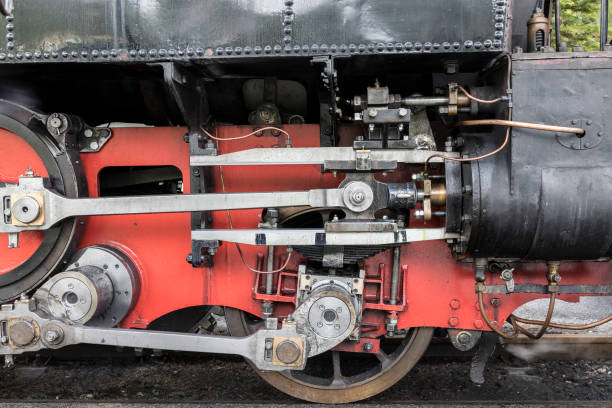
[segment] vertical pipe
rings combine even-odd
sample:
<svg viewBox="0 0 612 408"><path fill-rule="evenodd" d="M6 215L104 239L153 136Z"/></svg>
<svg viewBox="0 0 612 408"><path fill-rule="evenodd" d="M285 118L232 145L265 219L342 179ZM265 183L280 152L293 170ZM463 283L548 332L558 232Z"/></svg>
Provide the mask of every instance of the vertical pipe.
<svg viewBox="0 0 612 408"><path fill-rule="evenodd" d="M391 279L390 298L390 304L395 305L396 303L398 287L399 274L400 252L400 245L394 248L393 256L392 275Z"/></svg>
<svg viewBox="0 0 612 408"><path fill-rule="evenodd" d="M270 245L272 246L268 246L267 267L267 271L271 271L274 270L274 246ZM273 274L269 273L266 276L266 294L270 295L272 294L273 286Z"/></svg>
<svg viewBox="0 0 612 408"><path fill-rule="evenodd" d="M560 18L560 6L561 0L555 0L555 31L556 47L556 51L559 52L560 50L561 37L560 26L561 23Z"/></svg>
<svg viewBox="0 0 612 408"><path fill-rule="evenodd" d="M605 47L607 43L608 25L608 0L601 0L600 21L600 51L604 51Z"/></svg>

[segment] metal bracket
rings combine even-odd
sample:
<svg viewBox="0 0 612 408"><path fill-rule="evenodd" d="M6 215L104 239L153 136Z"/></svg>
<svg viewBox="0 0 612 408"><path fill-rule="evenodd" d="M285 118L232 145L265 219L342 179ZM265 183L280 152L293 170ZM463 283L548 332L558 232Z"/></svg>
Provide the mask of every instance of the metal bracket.
<svg viewBox="0 0 612 408"><path fill-rule="evenodd" d="M555 133L556 139L561 145L567 148L575 150L585 150L597 147L607 135L606 129L603 128L600 123L596 123L592 120L588 119L574 119L569 121L568 125L574 127L579 127L585 129L585 134L581 135L569 133Z"/></svg>

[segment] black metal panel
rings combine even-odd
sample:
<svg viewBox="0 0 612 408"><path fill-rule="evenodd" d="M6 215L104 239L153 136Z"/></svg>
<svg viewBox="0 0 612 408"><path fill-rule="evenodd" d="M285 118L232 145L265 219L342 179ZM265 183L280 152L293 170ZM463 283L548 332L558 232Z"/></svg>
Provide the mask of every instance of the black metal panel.
<svg viewBox="0 0 612 408"><path fill-rule="evenodd" d="M514 62L513 70L514 120L582 127L588 132L583 138L527 129L513 129L510 149L490 159L485 159L472 166L473 182L478 203L474 205L473 216L477 219L471 232L469 250L478 256L508 256L536 259L592 259L612 255L612 120L610 99L612 95L612 53L525 55ZM500 138L499 134L489 141L484 138L468 138L470 144L482 152L491 150Z"/></svg>
<svg viewBox="0 0 612 408"><path fill-rule="evenodd" d="M64 61L98 62L103 61L145 61L273 56L285 56L399 53L499 52L505 48L506 0L349 0L340 1L320 0L229 0L223 1L201 0L39 0L21 0L16 2L14 15L7 19L7 41L0 49L0 60L9 62Z"/></svg>

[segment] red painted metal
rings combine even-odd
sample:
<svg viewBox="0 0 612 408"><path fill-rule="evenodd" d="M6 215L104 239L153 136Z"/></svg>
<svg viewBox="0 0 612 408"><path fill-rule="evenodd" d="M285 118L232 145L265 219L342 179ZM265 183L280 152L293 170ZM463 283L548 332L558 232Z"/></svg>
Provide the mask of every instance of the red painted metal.
<svg viewBox="0 0 612 408"><path fill-rule="evenodd" d="M89 217L86 222L85 234L79 245L106 244L116 246L128 254L138 266L142 283L141 294L133 310L121 323L122 327L145 328L155 319L174 310L197 305L219 305L237 308L256 315L261 315L261 300L279 301L274 313L282 317L291 312L295 302L297 266L304 259L295 252L286 271L275 277L275 289L273 295L266 295L263 289L264 275L253 274L243 264L233 243L223 243L214 257L214 267L194 268L184 260L191 249L189 213ZM385 318L391 313L397 313L399 328L427 326L463 329L486 329L476 304L473 271L470 263L454 260L445 241L407 244L401 248L400 288L396 305L390 305L390 266L392 262L392 249L365 260L361 266L366 272L362 337L370 340L385 333ZM82 158L92 197L98 196L98 174L103 168L111 166L146 166L173 165L183 173L184 192L189 192L189 147L183 140L184 128L115 128L111 140L97 153L83 153ZM336 187L342 181L342 175L322 174L318 166L307 165L224 167L223 173L226 192L293 190ZM564 284L610 284L612 280L610 262L565 262L560 269ZM503 322L510 313L525 302L545 296L526 294L486 296L486 311L492 320ZM26 149L13 139L7 151L7 142L0 145L0 157L9 161L0 162L0 179L10 181L23 172L23 160L13 160L15 148L29 163L36 163ZM257 147L271 147L284 148L284 137L268 133L238 141L219 142L220 154ZM319 127L315 125L285 125L295 147L319 146ZM514 272L516 283L546 283L544 263L526 263ZM261 218L261 209L230 211L234 228L256 228ZM267 248L243 245L242 250L248 263L259 268L266 265ZM217 128L217 137L233 137L252 132L252 126L228 126ZM228 219L225 210L212 213L213 228L228 228ZM409 180L409 172L404 168L386 176L376 175L379 180ZM12 264L10 251L0 244L0 272ZM216 193L223 191L219 170L214 168L212 179ZM276 247L275 267L284 263L286 248ZM489 274L487 284L503 284L499 278ZM44 175L44 169L35 164L35 172ZM566 296L560 299L575 301L579 296ZM2 132L3 142L11 137Z"/></svg>
<svg viewBox="0 0 612 408"><path fill-rule="evenodd" d="M40 175L44 177L48 177L47 171L41 160L32 148L22 139L16 135L4 129L0 129L0 159L0 182L14 183L18 183L20 175L23 175L30 167L34 174ZM39 247L43 239L43 233L35 231L27 231L19 234L19 247L9 249L7 244L8 242L8 233L0 233L0 274L10 271L25 262Z"/></svg>

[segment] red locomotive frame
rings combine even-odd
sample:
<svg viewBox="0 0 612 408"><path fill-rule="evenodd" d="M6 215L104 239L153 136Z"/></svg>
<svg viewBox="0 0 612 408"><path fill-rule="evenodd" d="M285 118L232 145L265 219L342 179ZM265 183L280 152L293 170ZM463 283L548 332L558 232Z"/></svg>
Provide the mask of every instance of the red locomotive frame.
<svg viewBox="0 0 612 408"><path fill-rule="evenodd" d="M134 307L119 326L127 328L145 328L156 319L175 310L197 305L220 305L239 309L260 316L262 300L275 302L275 314L281 318L291 312L295 301L298 263L305 259L294 255L286 270L275 277L274 295L264 295L262 279L244 266L233 243L222 243L211 267L194 267L184 260L190 249L190 215L186 213L164 214L93 216L86 219L85 232L79 247L101 244L115 246L130 256L139 269L141 286L140 295ZM471 263L458 262L452 255L446 243L441 240L404 245L401 250L400 287L396 306L389 303L392 250L380 253L366 260L363 265L366 272L362 337L373 339L385 333L385 318L390 314L397 313L399 329L424 326L476 330L490 330L481 317L474 288L474 273ZM113 136L98 153L82 153L81 157L88 183L90 197L98 197L98 174L103 168L115 166L175 166L183 175L184 193L190 192L189 146L184 141L185 128L139 128L113 128ZM335 188L341 181L342 175L322 174L319 167L310 165L282 166L243 166L225 167L223 173L227 192L294 190L318 188ZM560 269L564 284L603 284L612 282L609 262L564 262ZM545 295L515 293L510 295L486 295L486 313L496 322L502 322L520 305ZM240 141L220 142L219 154L259 147L277 147L285 143L278 137L268 133ZM318 147L319 125L286 125L294 147ZM545 263L522 263L514 275L517 283L547 284ZM261 218L261 210L237 210L231 212L234 228L256 228ZM245 259L253 266L264 266L267 248L243 245ZM218 128L218 137L238 136L253 131L253 126L224 126ZM228 228L226 211L213 212L213 228ZM286 249L278 247L274 266L280 266L286 258ZM34 172L44 176L45 172L39 160L30 157ZM36 245L23 238L19 255L27 259L28 245ZM213 183L217 192L221 191L218 168L213 169ZM487 284L504 284L498 277L488 274ZM6 158L24 163L24 151ZM561 300L578 301L579 295L560 295ZM15 251L1 248L0 256L15 256ZM4 181L17 181L3 175ZM343 350L350 351L351 347L340 345ZM5 163L4 170L14 164Z"/></svg>

